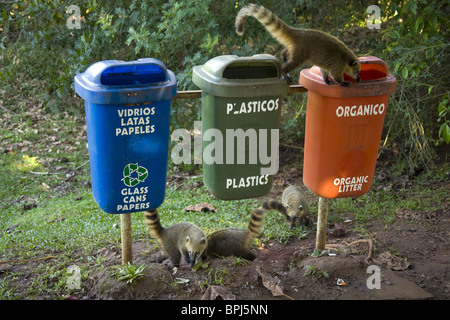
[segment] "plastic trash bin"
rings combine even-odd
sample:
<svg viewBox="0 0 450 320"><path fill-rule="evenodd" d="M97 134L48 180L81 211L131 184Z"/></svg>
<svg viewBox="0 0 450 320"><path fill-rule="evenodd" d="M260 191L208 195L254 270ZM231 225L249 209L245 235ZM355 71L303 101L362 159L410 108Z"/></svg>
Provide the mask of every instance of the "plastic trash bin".
<svg viewBox="0 0 450 320"><path fill-rule="evenodd" d="M361 62L360 83L354 82L348 88L337 85L326 85L317 66L302 70L299 83L308 89L303 172L303 182L315 194L325 198L353 197L362 195L369 191L372 183L384 121L387 109L389 95L395 91L396 79L389 73L387 64L383 61L376 57L362 57ZM353 80L346 77L346 81Z"/></svg>
<svg viewBox="0 0 450 320"><path fill-rule="evenodd" d="M176 77L161 61L151 58L146 58L131 62L112 60L102 61L91 65L85 72L75 76L75 90L85 101L85 106L92 187L93 196L101 209L108 213L127 213L153 209L158 207L164 202L167 167L171 100L176 94Z"/></svg>
<svg viewBox="0 0 450 320"><path fill-rule="evenodd" d="M203 65L194 67L193 74L193 82L202 89L202 125L203 179L206 186L217 198L225 200L241 199L261 196L267 194L271 190L273 177L278 169L278 142L282 99L289 89L287 82L281 74L281 66L277 59L270 55L262 54L249 57L241 57L234 55L226 55L213 58Z"/></svg>

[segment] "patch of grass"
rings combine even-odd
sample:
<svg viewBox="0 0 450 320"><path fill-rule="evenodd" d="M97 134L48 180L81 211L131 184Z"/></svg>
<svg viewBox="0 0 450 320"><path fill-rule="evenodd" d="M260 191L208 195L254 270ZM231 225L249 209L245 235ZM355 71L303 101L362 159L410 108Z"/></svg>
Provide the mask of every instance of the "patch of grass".
<svg viewBox="0 0 450 320"><path fill-rule="evenodd" d="M81 249L88 253L106 243L120 241L120 228L114 228L114 222L119 222L119 217L103 213L96 205L89 190L86 190L82 193L77 195L73 194L61 198L47 199L45 205L42 198L36 208L22 212L18 205L14 205L3 211L3 218L0 224L3 235L0 239L0 251L3 258L14 256L23 259L54 252L66 255ZM9 227L17 224L12 234L5 232Z"/></svg>
<svg viewBox="0 0 450 320"><path fill-rule="evenodd" d="M208 277L210 280L210 285L226 286L228 282L232 277L230 273L227 270L223 269L213 270L215 269L211 268L208 273Z"/></svg>
<svg viewBox="0 0 450 320"><path fill-rule="evenodd" d="M11 285L9 279L5 278L6 279L0 279L0 300L10 300L14 298L14 294L15 288L12 286Z"/></svg>
<svg viewBox="0 0 450 320"><path fill-rule="evenodd" d="M243 258L239 257L234 257L235 260L227 266L233 267L238 266L243 266L247 265L249 261Z"/></svg>
<svg viewBox="0 0 450 320"><path fill-rule="evenodd" d="M2 215L0 222L0 260L28 260L52 255L56 257L50 261L19 264L20 268L4 272L0 281L0 299L31 298L60 298L69 292L66 285L69 277L68 267L75 264L80 266L82 280L94 269L102 268L102 258L94 257L93 253L105 247L120 247L120 216L108 214L101 211L93 198L89 184L90 179L88 159L87 140L83 111L76 105L68 106L71 111L58 114L46 113L40 100L32 97L39 91L33 86L29 86L28 91L15 96L8 94L2 104L12 111L0 113L0 167L0 208ZM417 184L405 190L382 189L354 199L350 198L331 200L329 222L336 222L348 215L352 215L356 221L355 228L364 232L364 223L373 219L383 219L387 225L395 225L395 211L399 208L414 211L432 212L438 209L437 205L449 198L445 188L430 188L428 181L435 179L442 181L448 180L449 164L439 168L435 177L428 171L417 178ZM247 228L252 210L260 207L261 199L248 199L233 201L224 201L213 198L204 186L192 188L188 186L203 179L199 178L189 179L178 189L167 187L165 200L159 209L162 224L166 227L182 221L189 221L199 226L207 234L222 228ZM312 230L304 228L289 229L284 217L276 211L269 211L266 216L262 234L256 241L262 243L272 238L281 243L288 243L292 237L303 238ZM141 239L150 240L147 228L143 222L143 213L133 213L132 218L132 240ZM185 212L184 207L198 202L210 202L219 212ZM210 274L212 283L223 284L229 275L219 270ZM303 114L303 110L295 110L301 115L297 119L286 124L292 134ZM128 273L137 276L141 273L137 269ZM314 203L311 207L313 213L317 212L317 207ZM19 279L28 279L24 287ZM242 260L236 260L235 265L242 264ZM201 268L209 268L207 263Z"/></svg>
<svg viewBox="0 0 450 320"><path fill-rule="evenodd" d="M442 203L448 196L445 188L430 189L427 184L419 184L419 183L407 189L402 190L390 189L384 190L382 189L377 191L373 190L362 196L355 198L347 198L335 199L330 202L330 207L329 222L347 214L352 214L359 227L361 227L367 222L373 219L381 219L388 225L395 223L395 212L400 208L412 211L433 212L439 207L436 205Z"/></svg>

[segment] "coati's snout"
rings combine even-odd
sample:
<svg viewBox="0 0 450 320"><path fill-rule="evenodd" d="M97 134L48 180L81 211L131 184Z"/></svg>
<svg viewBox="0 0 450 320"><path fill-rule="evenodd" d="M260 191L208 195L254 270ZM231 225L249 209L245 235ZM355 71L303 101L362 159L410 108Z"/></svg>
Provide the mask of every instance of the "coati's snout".
<svg viewBox="0 0 450 320"><path fill-rule="evenodd" d="M289 225L289 230L292 230L294 227L298 219L298 217L292 217Z"/></svg>
<svg viewBox="0 0 450 320"><path fill-rule="evenodd" d="M194 267L197 261L197 257L198 253L194 253L189 251L189 265L191 269Z"/></svg>
<svg viewBox="0 0 450 320"><path fill-rule="evenodd" d="M286 205L287 210L288 214L289 230L292 230L295 226L300 217L303 216L303 205L300 204L298 207L290 208L290 206L288 205Z"/></svg>
<svg viewBox="0 0 450 320"><path fill-rule="evenodd" d="M201 257L206 248L206 238L204 237L199 238L201 239L192 238L188 236L187 236L185 240L185 244L187 251L187 256L185 256L185 260L189 263L191 269L194 267L197 262Z"/></svg>

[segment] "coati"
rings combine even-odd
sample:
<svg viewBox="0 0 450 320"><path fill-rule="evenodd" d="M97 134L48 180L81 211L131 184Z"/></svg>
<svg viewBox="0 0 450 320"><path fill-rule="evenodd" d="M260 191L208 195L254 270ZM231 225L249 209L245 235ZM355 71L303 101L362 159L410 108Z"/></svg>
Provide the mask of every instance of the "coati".
<svg viewBox="0 0 450 320"><path fill-rule="evenodd" d="M247 229L230 228L218 230L207 236L207 249L204 254L203 258L209 257L226 256L236 256L253 261L257 256L251 251L250 246L254 238L261 232L266 212L273 209L281 211L287 216L286 209L278 201L265 201L261 207L253 211Z"/></svg>
<svg viewBox="0 0 450 320"><path fill-rule="evenodd" d="M300 67L308 61L320 67L323 79L328 86L332 83L329 79L330 76L333 81L343 86L349 86L350 82L344 82L344 73L360 82L360 63L358 59L350 49L340 40L319 30L309 29L298 29L290 27L270 11L262 6L258 6L254 4L249 4L238 12L235 22L236 32L241 36L244 32L244 25L248 16L252 16L258 20L268 31L284 48L281 53L281 55L285 63L282 67L282 72L287 78L289 83L292 83L289 73L294 70Z"/></svg>
<svg viewBox="0 0 450 320"><path fill-rule="evenodd" d="M156 209L151 211L144 211L144 220L151 234L157 241L160 247L157 260L159 264L168 257L174 267L179 267L181 258L182 256L190 266L191 269L196 263L201 258L206 247L206 239L202 230L195 225L187 222L179 223L167 228L163 228L160 222L160 219Z"/></svg>
<svg viewBox="0 0 450 320"><path fill-rule="evenodd" d="M287 209L284 211L279 211L283 213L286 212L285 216L287 220L290 224L289 229L292 229L297 222L307 225L311 223L309 217L310 213L310 209L307 201L301 189L296 186L291 185L284 190L282 196L282 205Z"/></svg>

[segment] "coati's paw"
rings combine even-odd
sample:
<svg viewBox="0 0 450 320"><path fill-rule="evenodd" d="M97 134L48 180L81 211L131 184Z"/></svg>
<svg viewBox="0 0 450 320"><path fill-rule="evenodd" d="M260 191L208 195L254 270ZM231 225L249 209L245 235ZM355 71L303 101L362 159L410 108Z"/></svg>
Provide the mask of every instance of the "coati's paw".
<svg viewBox="0 0 450 320"><path fill-rule="evenodd" d="M352 82L343 81L345 82L338 82L331 80L327 80L324 82L328 85L339 85L345 87L349 87L351 83Z"/></svg>
<svg viewBox="0 0 450 320"><path fill-rule="evenodd" d="M349 87L350 86L350 82L344 81L346 82L342 82L338 83L340 85L344 87Z"/></svg>
<svg viewBox="0 0 450 320"><path fill-rule="evenodd" d="M161 252L158 252L158 254L156 260L158 263L162 263L166 258L167 260L167 256Z"/></svg>

